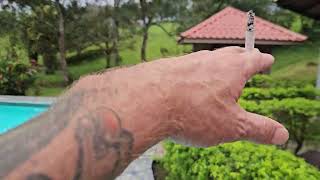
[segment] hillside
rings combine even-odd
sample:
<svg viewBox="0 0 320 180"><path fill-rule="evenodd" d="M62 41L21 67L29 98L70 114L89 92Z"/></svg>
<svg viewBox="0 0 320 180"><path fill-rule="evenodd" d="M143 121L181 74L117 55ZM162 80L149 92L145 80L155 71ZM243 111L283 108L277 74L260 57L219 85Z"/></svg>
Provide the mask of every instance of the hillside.
<svg viewBox="0 0 320 180"><path fill-rule="evenodd" d="M177 44L175 37L171 37L158 27L154 26L150 28L147 52L147 57L148 61L164 57L168 57L177 55L181 55L192 50L190 46L182 46ZM39 91L41 96L54 96L58 95L66 88L62 86L63 82L62 76L60 72L55 72L57 73L53 75L49 75L41 74L38 79L38 90L30 89L28 93L30 95L36 95L34 91ZM78 64L70 65L69 70L71 73L73 78L77 79L81 76L103 70L105 67L105 60L104 56L99 56L97 57L89 58L82 60L82 62ZM132 48L128 48L120 47L120 54L122 61L122 65L131 65L136 64L140 62L140 49L141 45L142 37L136 35L133 39L133 43ZM173 24L163 24L163 26L168 32L173 32L175 27ZM163 55L160 50L162 48L168 51ZM132 43L131 39L128 43ZM95 47L89 48L94 49Z"/></svg>
<svg viewBox="0 0 320 180"><path fill-rule="evenodd" d="M291 46L279 47L275 47L273 51L276 60L272 70L271 76L278 80L284 80L288 79L301 80L313 83L315 82L317 69L317 63L320 55L320 41L315 42L308 42L304 44ZM151 60L163 57L180 55L191 51L191 46L186 46L178 45L175 38L167 35L162 29L154 25L150 30L147 52L147 56L148 60ZM46 75L41 73L37 79L37 85L28 91L28 95L53 96L59 95L65 88L63 85L63 79L61 74L58 70L54 75ZM81 59L81 63L78 63L69 65L69 69L72 75L75 80L81 76L103 70L105 66L105 60L104 56L100 54L99 56L89 56L84 59ZM132 65L140 62L140 48L142 39L141 36L135 36L133 39L125 43L132 43L131 49L124 45L120 48L120 54L122 61L122 65ZM174 24L166 23L164 26L168 32L173 32L175 27ZM18 51L20 56L23 61L27 61L26 54L25 52ZM7 39L3 38L0 38L0 45L7 43ZM96 47L91 47L87 50L92 50L97 49ZM165 54L161 53L160 49L166 50ZM4 49L0 49L0 53L3 52ZM73 53L68 53L70 57Z"/></svg>
<svg viewBox="0 0 320 180"><path fill-rule="evenodd" d="M275 57L275 63L273 66L271 76L276 79L280 80L284 80L289 79L306 81L310 83L314 83L316 79L317 65L320 60L320 41L313 42L309 42L299 45L280 47L274 49L273 54Z"/></svg>

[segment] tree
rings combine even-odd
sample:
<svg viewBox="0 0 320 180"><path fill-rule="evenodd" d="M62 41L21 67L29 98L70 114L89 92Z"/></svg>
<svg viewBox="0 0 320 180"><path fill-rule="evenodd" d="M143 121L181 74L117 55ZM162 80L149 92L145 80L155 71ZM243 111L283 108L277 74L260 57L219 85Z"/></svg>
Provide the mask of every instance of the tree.
<svg viewBox="0 0 320 180"><path fill-rule="evenodd" d="M86 16L88 13L88 6L82 6L78 3L76 1L72 1L65 12L65 17L66 15L65 22L65 37L66 41L65 43L66 47L66 51L74 51L78 54L76 55L79 56L85 48L91 45L92 45L92 38L91 40L87 33L92 27L91 27L87 24L95 19L93 19L89 20Z"/></svg>
<svg viewBox="0 0 320 180"><path fill-rule="evenodd" d="M58 0L56 0L54 1L58 16L58 42L60 58L59 57L61 69L65 83L68 84L71 82L71 76L68 71L67 66L66 57L65 52L66 54L65 45L65 6L64 8L65 1L63 0L61 2Z"/></svg>
<svg viewBox="0 0 320 180"><path fill-rule="evenodd" d="M11 8L17 9L17 12L21 18L20 22L26 31L25 33L26 37L23 37L25 43L28 47L28 52L34 53L34 51L38 52L43 55L44 59L44 63L47 68L47 72L53 72L52 67L55 61L50 59L56 59L56 52L59 51L60 56L59 60L60 64L60 68L62 72L65 83L67 84L71 82L71 77L68 71L66 59L65 55L66 51L65 46L65 22L66 12L69 5L73 2L78 2L75 0L55 0L37 1L15 0L8 0L11 4Z"/></svg>
<svg viewBox="0 0 320 180"><path fill-rule="evenodd" d="M90 27L87 33L92 42L103 50L105 54L106 64L106 69L112 66L112 60L116 66L120 64L121 58L119 52L120 44L122 40L126 40L126 44L124 44L123 48L132 48L132 43L128 43L128 39L134 40L128 37L132 37L135 31L136 22L135 19L132 19L135 8L135 4L133 1L129 1L115 0L113 4L99 5L91 5L87 7L87 12L85 16L85 20Z"/></svg>
<svg viewBox="0 0 320 180"><path fill-rule="evenodd" d="M91 5L87 7L87 11L83 18L83 21L86 22L87 26L91 27L88 31L87 33L93 44L99 47L105 54L106 64L106 68L112 67L111 66L111 55L113 51L112 43L113 39L112 34L112 29L111 27L112 23L111 14L109 9L110 7L109 6L103 7L95 5Z"/></svg>
<svg viewBox="0 0 320 180"><path fill-rule="evenodd" d="M155 25L159 27L165 32L169 35L171 36L173 35L168 32L167 32L165 28L163 28L161 23L165 20L176 20L179 15L177 15L183 12L182 10L186 10L186 5L187 7L188 1L186 0L179 0L175 1L167 0L139 0L138 14L138 18L142 23L142 43L140 52L141 54L141 61L143 62L147 60L146 50L147 48L147 43L149 36L148 32L151 26Z"/></svg>
<svg viewBox="0 0 320 180"><path fill-rule="evenodd" d="M18 37L20 36L19 33L19 29L20 29L17 17L13 11L7 10L6 9L1 11L0 12L0 36L4 37L8 37L8 43L7 48L5 44L1 47L7 49L7 54L6 52L7 59L11 59L11 56L16 56L16 51L15 49L18 45L19 40Z"/></svg>

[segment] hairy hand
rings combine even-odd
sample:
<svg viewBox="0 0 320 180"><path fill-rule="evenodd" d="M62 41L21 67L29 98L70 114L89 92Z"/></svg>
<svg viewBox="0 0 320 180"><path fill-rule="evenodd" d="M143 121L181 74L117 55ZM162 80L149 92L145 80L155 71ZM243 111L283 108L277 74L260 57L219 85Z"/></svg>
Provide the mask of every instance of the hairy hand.
<svg viewBox="0 0 320 180"><path fill-rule="evenodd" d="M171 81L169 96L167 102L168 109L167 113L172 123L176 125L175 131L172 135L174 139L182 140L184 143L199 146L211 146L220 143L229 142L239 140L249 140L261 143L272 144L282 144L286 142L288 138L288 131L279 123L267 117L245 111L237 103L246 82L254 75L258 73L269 69L275 60L271 55L262 53L257 49L247 53L244 48L236 47L228 47L212 51L202 51L194 53L178 58L172 62L168 63L168 77Z"/></svg>

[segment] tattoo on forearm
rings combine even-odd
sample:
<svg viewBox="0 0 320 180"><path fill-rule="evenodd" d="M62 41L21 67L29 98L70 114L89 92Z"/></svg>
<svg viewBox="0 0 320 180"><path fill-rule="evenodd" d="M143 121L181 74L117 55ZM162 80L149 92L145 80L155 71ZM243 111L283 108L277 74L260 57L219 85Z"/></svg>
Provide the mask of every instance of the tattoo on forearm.
<svg viewBox="0 0 320 180"><path fill-rule="evenodd" d="M130 161L132 157L132 151L134 140L132 134L122 127L121 120L114 111L106 107L101 107L91 110L89 110L79 118L75 120L74 137L77 147L77 158L74 163L76 168L72 177L68 178L76 180L87 179L89 177L99 177L99 179L113 179ZM71 119L74 119L74 115L79 111L78 107L82 105L83 99L87 97L84 92L79 92L65 98L57 103L46 113L7 134L0 136L0 154L1 158L0 167L0 177L5 177L19 166L27 161L42 149L48 146L54 138L65 129L74 123L70 123ZM47 174L42 172L32 173L25 177L26 180L49 180L53 179ZM92 172L99 172L99 174L92 174Z"/></svg>
<svg viewBox="0 0 320 180"><path fill-rule="evenodd" d="M26 180L51 180L53 179L48 176L43 174L38 173L40 174L32 174L28 176L27 176Z"/></svg>
<svg viewBox="0 0 320 180"><path fill-rule="evenodd" d="M62 130L66 128L73 114L78 106L84 95L84 92L79 92L64 98L63 101L58 101L48 112L43 114L38 117L19 127L6 134L0 136L0 154L1 158L0 169L0 177L5 177L9 173L31 157L34 154L50 143Z"/></svg>
<svg viewBox="0 0 320 180"><path fill-rule="evenodd" d="M80 119L78 127L75 134L75 137L78 143L78 150L79 158L78 156L77 166L73 180L84 179L82 175L86 171L85 166L85 156L89 156L89 159L94 159L98 165L102 161L107 161L113 164L107 164L109 167L110 165L114 168L110 169L106 169L103 175L100 175L105 179L111 179L115 177L115 173L122 170L120 165L124 165L129 161L131 154L133 141L133 137L131 133L121 127L121 121L115 112L107 108L103 107L97 109ZM84 152L92 149L93 154L85 153ZM115 161L109 161L112 157Z"/></svg>

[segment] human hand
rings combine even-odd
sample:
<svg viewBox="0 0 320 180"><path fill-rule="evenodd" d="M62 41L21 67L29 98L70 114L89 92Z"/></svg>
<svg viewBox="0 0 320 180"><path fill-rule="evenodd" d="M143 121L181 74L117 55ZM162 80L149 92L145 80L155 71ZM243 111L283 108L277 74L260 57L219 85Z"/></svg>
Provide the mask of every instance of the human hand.
<svg viewBox="0 0 320 180"><path fill-rule="evenodd" d="M171 92L167 102L169 116L176 126L176 130L172 135L173 138L188 144L200 146L211 146L221 143L239 140L249 140L261 143L272 144L282 144L286 142L289 135L287 130L279 123L267 117L245 111L237 103L246 82L254 75L270 68L274 61L274 59L271 55L262 53L256 49L250 52L246 52L244 48L236 47L229 47L211 51L201 51L177 58L174 62L170 62L168 79L174 79L171 83Z"/></svg>

